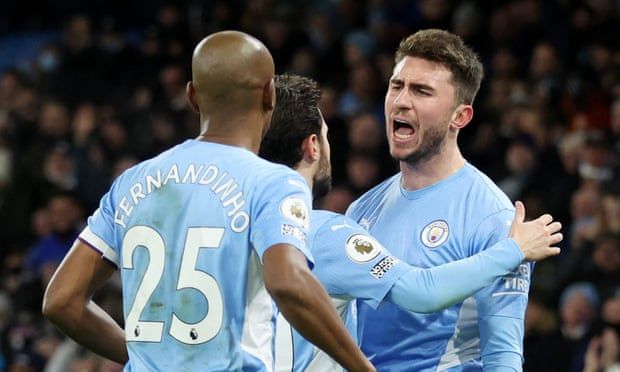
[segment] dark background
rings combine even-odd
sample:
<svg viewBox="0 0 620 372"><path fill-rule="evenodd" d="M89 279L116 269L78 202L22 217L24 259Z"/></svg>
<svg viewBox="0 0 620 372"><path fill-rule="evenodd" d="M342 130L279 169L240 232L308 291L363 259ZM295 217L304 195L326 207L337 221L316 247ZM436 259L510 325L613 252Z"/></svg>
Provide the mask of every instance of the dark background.
<svg viewBox="0 0 620 372"><path fill-rule="evenodd" d="M394 51L402 38L422 28L442 28L458 34L481 56L487 74L475 103L475 118L460 134L460 145L467 159L486 173L514 200L524 200L530 218L549 211L564 224L565 239L561 256L538 264L534 272L526 321L525 358L527 371L582 371L587 354L589 370L618 364L620 313L620 97L619 2L612 0L499 1L401 0L225 1L59 1L3 0L0 11L0 370L20 371L119 370L119 366L92 355L68 341L39 316L42 291L56 267L115 176L133 164L198 134L198 117L188 108L183 91L190 76L191 48L207 34L224 29L238 29L253 34L266 44L275 58L277 70L316 78L323 90L321 109L330 127L335 187L317 206L342 212L355 197L398 170L387 152L383 124L383 98L392 69ZM115 280L99 294L98 301L121 322L119 281ZM597 353L594 347L600 340L603 346ZM592 352L585 353L592 338Z"/></svg>

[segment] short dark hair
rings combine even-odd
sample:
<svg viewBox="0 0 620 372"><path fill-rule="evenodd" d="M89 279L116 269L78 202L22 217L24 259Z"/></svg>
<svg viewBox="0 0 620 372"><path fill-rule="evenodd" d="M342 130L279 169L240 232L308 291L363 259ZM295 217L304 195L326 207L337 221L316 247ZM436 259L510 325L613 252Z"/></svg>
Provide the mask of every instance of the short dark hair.
<svg viewBox="0 0 620 372"><path fill-rule="evenodd" d="M313 80L302 76L285 74L276 76L275 80L276 96L276 104L269 128L264 137L259 150L259 156L269 161L286 165L293 168L302 160L303 154L301 147L303 140L314 133L321 139L322 120L318 108L318 103L320 96L320 90L317 83Z"/></svg>
<svg viewBox="0 0 620 372"><path fill-rule="evenodd" d="M454 85L456 89L455 103L472 104L477 93L484 75L483 66L475 52L467 46L459 36L446 31L435 29L428 29L419 31L402 40L396 53L395 62L398 63L408 56L415 57L442 64L452 73Z"/></svg>

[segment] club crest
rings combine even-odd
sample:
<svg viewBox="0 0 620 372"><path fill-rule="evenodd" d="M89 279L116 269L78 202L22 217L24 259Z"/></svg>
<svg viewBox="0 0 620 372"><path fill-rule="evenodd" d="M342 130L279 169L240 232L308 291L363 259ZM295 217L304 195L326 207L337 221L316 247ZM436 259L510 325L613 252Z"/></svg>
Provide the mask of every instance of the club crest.
<svg viewBox="0 0 620 372"><path fill-rule="evenodd" d="M441 220L437 220L429 224L422 230L421 237L422 243L429 248L433 248L437 247L447 241L449 234L449 226L445 221Z"/></svg>

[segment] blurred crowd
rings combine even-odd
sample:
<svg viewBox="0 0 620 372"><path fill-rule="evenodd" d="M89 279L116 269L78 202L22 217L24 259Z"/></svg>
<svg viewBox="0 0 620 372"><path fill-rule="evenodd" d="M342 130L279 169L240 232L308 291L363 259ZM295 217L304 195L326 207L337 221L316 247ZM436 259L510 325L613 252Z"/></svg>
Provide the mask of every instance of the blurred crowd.
<svg viewBox="0 0 620 372"><path fill-rule="evenodd" d="M60 335L40 314L42 292L48 280L114 178L130 166L198 134L198 119L185 100L185 85L190 77L190 62L193 45L210 32L237 28L259 37L273 53L278 73L293 73L315 78L323 87L320 106L330 129L335 187L316 206L342 212L353 199L398 169L386 149L382 101L393 66L393 55L400 39L422 28L442 28L458 34L481 56L487 74L475 103L475 120L459 134L465 158L488 174L514 200L524 200L530 218L549 211L564 224L565 239L561 256L538 264L534 271L526 320L525 363L526 371L620 371L620 2L613 0L507 0L497 1L403 0L217 1L143 2L92 1L87 11L76 1L62 2L58 9L46 1L8 1L0 5L0 41L32 32L48 32L51 38L37 46L35 56L0 72L0 371L119 371L122 367L93 355ZM122 321L119 279L115 278L95 299L118 321Z"/></svg>

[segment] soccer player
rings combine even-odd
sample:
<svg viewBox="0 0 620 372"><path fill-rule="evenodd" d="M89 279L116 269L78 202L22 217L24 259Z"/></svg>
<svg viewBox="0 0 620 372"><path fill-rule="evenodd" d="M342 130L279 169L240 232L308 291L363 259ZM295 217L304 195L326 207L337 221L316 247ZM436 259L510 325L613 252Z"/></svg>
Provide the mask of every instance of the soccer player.
<svg viewBox="0 0 620 372"><path fill-rule="evenodd" d="M309 220L310 192L301 176L286 167L267 162L256 156L261 139L268 126L275 103L273 59L265 46L253 37L239 32L227 31L211 35L197 44L192 61L193 78L187 87L189 103L200 113L201 133L197 139L187 141L126 171L116 180L52 279L45 294L43 313L68 335L95 352L125 365L125 371L270 371L273 367L273 337L276 310L268 294L274 298L280 310L299 331L329 353L349 370L374 371L349 334L331 304L327 295L307 266L312 259L305 242ZM125 327L124 331L91 300L92 295L117 268L121 271Z"/></svg>
<svg viewBox="0 0 620 372"><path fill-rule="evenodd" d="M351 333L356 336L355 299L359 299L373 307L385 302L393 303L408 311L433 312L461 301L497 278L512 271L525 259L540 259L558 253L558 249L549 247L561 241L561 234L554 234L561 227L558 222L550 224L552 218L547 215L534 222L523 223L524 209L519 204L519 214L513 223L510 235L515 239L504 239L491 248L469 258L428 269L415 268L397 259L353 220L342 215L326 211L314 210L311 214L312 227L308 238L315 261L314 272L328 291ZM331 182L330 147L327 137L328 129L317 106L320 94L317 84L310 79L293 75L276 76L277 103L270 126L260 147L259 156L295 168L306 180L316 195L326 192ZM276 371L339 371L338 365L326 355L317 350L297 333L291 331L285 320L278 317L276 336Z"/></svg>
<svg viewBox="0 0 620 372"><path fill-rule="evenodd" d="M400 172L375 187L355 201L348 209L347 215L367 228L369 232L398 258L412 265L428 268L471 256L492 246L506 236L516 212L508 197L485 175L464 159L457 144L458 133L471 121L474 114L472 104L483 77L483 68L477 56L458 36L445 31L431 29L417 32L401 41L395 57L395 65L385 98L386 130L391 156L400 162ZM379 370L400 371L442 370L459 371L520 371L522 367L522 344L524 329L524 315L533 263L524 262L514 271L463 301L442 311L426 315L407 312L389 303L375 310L366 304L359 305L359 334L362 348ZM474 278L455 278L458 282Z"/></svg>

